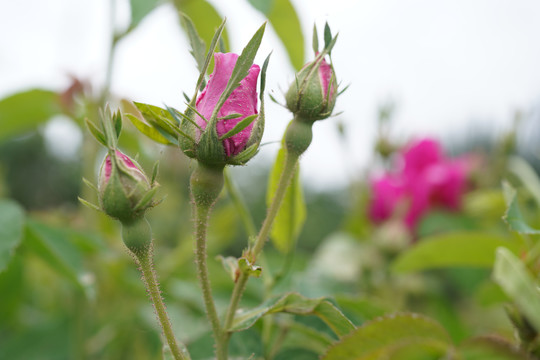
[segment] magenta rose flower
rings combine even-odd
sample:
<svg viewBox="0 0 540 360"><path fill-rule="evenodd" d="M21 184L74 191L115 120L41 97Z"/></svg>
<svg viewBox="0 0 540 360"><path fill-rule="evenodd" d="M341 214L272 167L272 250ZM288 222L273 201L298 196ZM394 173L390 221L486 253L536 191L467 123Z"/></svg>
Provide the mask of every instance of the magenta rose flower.
<svg viewBox="0 0 540 360"><path fill-rule="evenodd" d="M372 182L372 196L369 213L370 218L375 222L381 222L387 220L393 216L400 204L404 204L406 211L401 215L404 221L410 229L414 230L417 224L430 209L437 207L441 207L452 210L460 209L462 195L466 189L467 175L470 169L468 162L463 159L449 159L444 156L441 145L434 139L422 139L410 143L400 155L401 167L391 174L386 174Z"/></svg>
<svg viewBox="0 0 540 360"><path fill-rule="evenodd" d="M241 81L239 86L234 90L225 102L217 114L218 120L216 126L218 137L222 136L231 130L242 120L248 116L258 114L257 107L257 81L260 70L259 66L254 64L250 67L248 75ZM214 71L210 76L208 83L197 99L196 104L196 108L200 114L204 115L204 119L197 115L196 122L202 129L206 129L207 123L205 119L209 121L216 105L228 82L238 59L238 55L233 53L214 53L215 66ZM253 122L237 134L222 140L224 150L227 157L235 156L244 150L250 138L255 122ZM240 114L240 117L229 119L221 119L233 114Z"/></svg>

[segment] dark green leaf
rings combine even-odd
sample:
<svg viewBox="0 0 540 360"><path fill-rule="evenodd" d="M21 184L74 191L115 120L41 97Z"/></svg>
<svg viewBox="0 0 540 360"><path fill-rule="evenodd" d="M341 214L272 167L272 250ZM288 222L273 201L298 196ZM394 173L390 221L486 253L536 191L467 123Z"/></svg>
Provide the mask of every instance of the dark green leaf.
<svg viewBox="0 0 540 360"><path fill-rule="evenodd" d="M131 12L131 27L137 26L140 21L158 5L159 0L130 0Z"/></svg>
<svg viewBox="0 0 540 360"><path fill-rule="evenodd" d="M535 235L540 234L540 230L530 227L525 221L517 203L517 194L515 189L507 182L503 182L503 192L507 205L507 209L505 214L503 217L504 220L508 225L510 229L517 232L521 234L533 234Z"/></svg>
<svg viewBox="0 0 540 360"><path fill-rule="evenodd" d="M499 284L504 291L514 302L535 329L540 331L540 292L538 289L538 284L526 267L523 262L507 249L502 247L497 250L497 255L493 275L494 281Z"/></svg>
<svg viewBox="0 0 540 360"><path fill-rule="evenodd" d="M465 342L460 346L460 350L463 360L526 360L530 359L526 354L522 352L515 346L505 341L501 338L477 338Z"/></svg>
<svg viewBox="0 0 540 360"><path fill-rule="evenodd" d="M312 351L321 356L335 340L327 334L323 333L305 325L295 322L287 324L287 335L280 349L293 348L299 348Z"/></svg>
<svg viewBox="0 0 540 360"><path fill-rule="evenodd" d="M428 269L450 267L491 267L495 259L495 252L498 247L506 247L517 253L519 249L519 245L500 236L488 233L476 232L454 232L420 239L412 248L401 254L393 264L392 269L398 272L402 272L419 271Z"/></svg>
<svg viewBox="0 0 540 360"><path fill-rule="evenodd" d="M248 0L252 5L266 16L285 47L291 63L297 71L304 65L304 39L299 18L290 0Z"/></svg>
<svg viewBox="0 0 540 360"><path fill-rule="evenodd" d="M452 348L451 341L447 333L441 325L429 318L416 314L396 314L374 320L364 325L332 346L322 359L329 360L353 359L357 360L388 359L442 359ZM410 352L414 352L414 357Z"/></svg>
<svg viewBox="0 0 540 360"><path fill-rule="evenodd" d="M246 117L240 121L229 131L220 137L219 140L221 141L225 139L229 138L237 134L249 126L256 119L258 115L254 114Z"/></svg>
<svg viewBox="0 0 540 360"><path fill-rule="evenodd" d="M333 305L324 298L312 299L306 298L296 293L291 293L284 295L275 297L266 301L261 305L253 309L245 311L236 316L230 331L241 331L249 328L260 318L265 315L274 313L283 312L301 315L316 315L322 320L339 336L343 336L355 329L354 325Z"/></svg>
<svg viewBox="0 0 540 360"><path fill-rule="evenodd" d="M196 62L199 72L203 72L204 66L205 65L206 45L197 32L195 26L190 18L186 14L182 13L180 14L182 22L187 32L191 47L191 51L190 51Z"/></svg>
<svg viewBox="0 0 540 360"><path fill-rule="evenodd" d="M23 229L25 221L25 213L21 206L12 200L2 199L0 201L0 273L6 269L9 263L21 241L23 236Z"/></svg>
<svg viewBox="0 0 540 360"><path fill-rule="evenodd" d="M35 89L12 95L0 100L0 140L13 136L21 134L28 131L35 130L37 126L45 122L54 116L62 113L59 96L58 94L52 91L39 89Z"/></svg>
<svg viewBox="0 0 540 360"><path fill-rule="evenodd" d="M306 208L301 184L299 178L299 168L297 167L295 174L286 191L284 199L276 217L271 232L271 238L276 248L284 253L289 252L294 245L299 235L306 218ZM279 180L281 176L285 162L286 150L282 148L278 153L270 175L266 201L268 207L273 200L278 187Z"/></svg>

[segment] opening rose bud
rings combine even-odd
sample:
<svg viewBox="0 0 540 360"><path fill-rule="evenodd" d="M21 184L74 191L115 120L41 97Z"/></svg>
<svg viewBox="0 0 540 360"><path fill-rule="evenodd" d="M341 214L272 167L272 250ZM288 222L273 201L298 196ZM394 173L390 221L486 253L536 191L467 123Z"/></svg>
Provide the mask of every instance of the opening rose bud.
<svg viewBox="0 0 540 360"><path fill-rule="evenodd" d="M117 150L113 159L108 154L102 164L99 177L98 187L101 207L106 214L123 222L128 222L140 216L148 206L140 206L140 202L151 189L150 183L147 177L137 164L131 158Z"/></svg>
<svg viewBox="0 0 540 360"><path fill-rule="evenodd" d="M247 117L258 114L257 107L257 80L260 70L259 66L254 64L250 67L248 75L241 81L239 85L231 94L217 113L217 119L216 128L218 137L221 138L230 131L239 123ZM214 71L210 76L208 83L197 99L196 104L196 108L199 113L204 116L204 119L197 115L196 122L204 131L207 127L216 106L221 95L224 91L232 74L239 55L232 53L214 53L215 66ZM248 144L256 121L253 121L246 127L234 135L220 140L226 157L232 157L242 152Z"/></svg>
<svg viewBox="0 0 540 360"><path fill-rule="evenodd" d="M332 65L327 63L324 58L319 55L314 61L306 64L300 71L291 85L286 95L286 103L288 109L301 119L309 121L313 121L328 118L331 114L335 105L338 87L334 70Z"/></svg>

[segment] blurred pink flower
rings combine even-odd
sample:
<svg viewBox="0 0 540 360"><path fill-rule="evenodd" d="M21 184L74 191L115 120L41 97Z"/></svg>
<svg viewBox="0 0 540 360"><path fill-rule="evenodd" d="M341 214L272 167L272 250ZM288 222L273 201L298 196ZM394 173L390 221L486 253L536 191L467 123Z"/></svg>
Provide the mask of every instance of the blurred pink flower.
<svg viewBox="0 0 540 360"><path fill-rule="evenodd" d="M217 117L220 118L233 114L241 114L239 118L219 120L216 126L218 136L224 135L243 119L248 116L257 114L257 80L260 70L259 66L254 64L251 67L248 74L244 79L240 81L240 85L235 89L218 112ZM238 55L233 53L214 53L215 66L214 71L210 76L208 83L197 99L196 104L197 110L209 121L215 107L229 80L238 59ZM236 155L242 151L245 147L251 134L254 122L237 134L229 138L223 140L223 145L225 153L228 157ZM198 116L196 118L197 123L201 128L205 129L207 125L205 120Z"/></svg>
<svg viewBox="0 0 540 360"><path fill-rule="evenodd" d="M466 187L466 178L470 168L469 162L465 158L457 159L449 159L444 156L441 145L435 140L427 138L412 142L404 149L400 155L402 163L402 167L392 174L386 174L372 182L372 197L368 214L373 222L382 222L393 216L401 217L412 231L424 214L434 207L442 207L452 210L460 209L461 199ZM398 208L403 214L395 213Z"/></svg>

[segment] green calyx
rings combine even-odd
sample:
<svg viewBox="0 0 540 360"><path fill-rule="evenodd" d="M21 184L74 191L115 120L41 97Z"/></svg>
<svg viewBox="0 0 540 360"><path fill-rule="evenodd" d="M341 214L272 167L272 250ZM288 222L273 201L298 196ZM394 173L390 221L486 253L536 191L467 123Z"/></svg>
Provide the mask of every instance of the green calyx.
<svg viewBox="0 0 540 360"><path fill-rule="evenodd" d="M285 137L285 146L287 150L288 154L298 157L304 153L307 149L311 143L313 134L312 135L312 130L313 122L308 121L296 116L289 124L286 130Z"/></svg>
<svg viewBox="0 0 540 360"><path fill-rule="evenodd" d="M146 218L144 216L130 222L122 222L122 239L127 248L138 258L144 257L149 253L152 241L151 227Z"/></svg>
<svg viewBox="0 0 540 360"><path fill-rule="evenodd" d="M209 208L213 206L221 192L224 185L223 166L209 166L199 161L196 168L193 172L190 180L192 197L196 206L205 208Z"/></svg>

